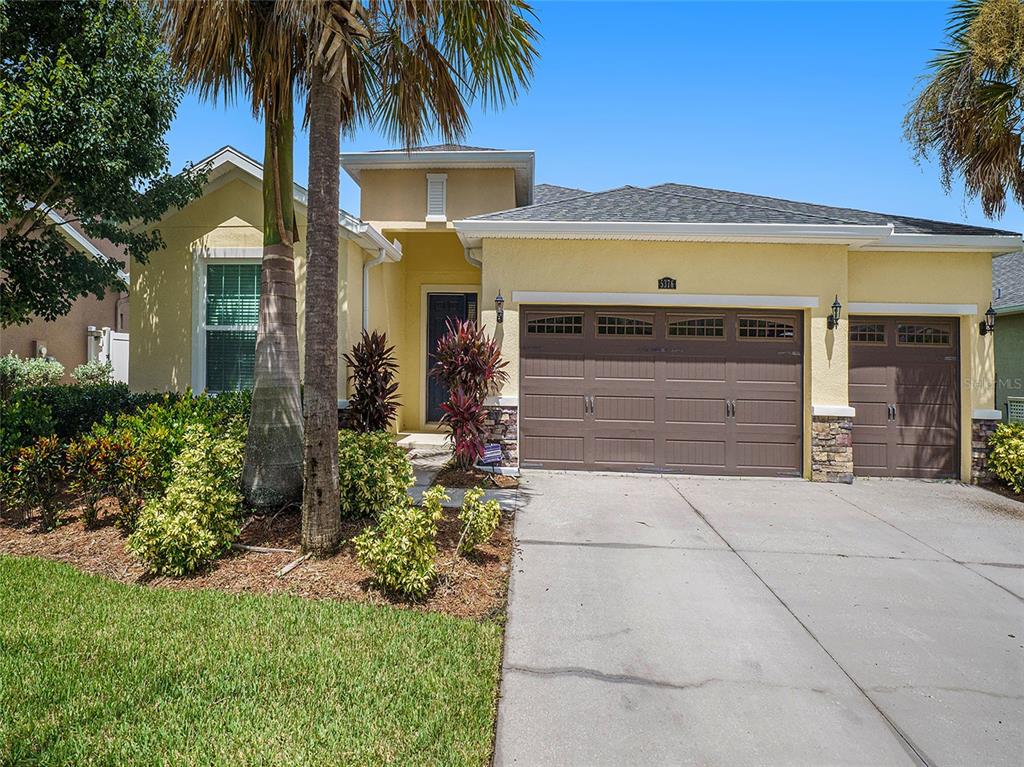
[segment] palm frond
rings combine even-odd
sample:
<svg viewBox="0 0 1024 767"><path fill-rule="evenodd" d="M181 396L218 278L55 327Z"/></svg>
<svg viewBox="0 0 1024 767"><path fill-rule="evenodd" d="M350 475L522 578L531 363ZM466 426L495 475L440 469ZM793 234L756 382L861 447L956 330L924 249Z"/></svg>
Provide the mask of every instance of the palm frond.
<svg viewBox="0 0 1024 767"><path fill-rule="evenodd" d="M938 52L930 63L930 72L910 108L904 122L905 135L919 161L933 154L938 158L943 186L950 191L954 177L962 177L967 198L980 198L985 215L996 218L1004 213L1008 195L1024 206L1024 10L1023 0L960 0L952 7L947 31L950 46Z"/></svg>

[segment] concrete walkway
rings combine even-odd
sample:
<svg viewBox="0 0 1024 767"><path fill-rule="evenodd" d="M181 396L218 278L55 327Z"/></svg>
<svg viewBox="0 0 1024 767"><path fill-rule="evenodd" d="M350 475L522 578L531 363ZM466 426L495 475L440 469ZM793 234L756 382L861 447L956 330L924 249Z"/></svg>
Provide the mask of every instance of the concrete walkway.
<svg viewBox="0 0 1024 767"><path fill-rule="evenodd" d="M862 480L851 486L827 486L795 480L696 479L533 472L525 475L516 529L519 546L511 587L495 760L497 765L1019 765L1024 763L1024 505L979 489L952 484Z"/></svg>
<svg viewBox="0 0 1024 767"><path fill-rule="evenodd" d="M423 493L431 486L435 478L451 457L451 450L446 442L437 443L423 442L415 443L410 441L405 443L410 449L409 455L414 471L414 484L408 491L414 502L418 504L422 502ZM496 500L504 511L515 511L520 501L520 491L516 489L502 489L491 487L485 490L483 501ZM453 508L461 507L466 492L466 488L446 488L449 499L444 505Z"/></svg>

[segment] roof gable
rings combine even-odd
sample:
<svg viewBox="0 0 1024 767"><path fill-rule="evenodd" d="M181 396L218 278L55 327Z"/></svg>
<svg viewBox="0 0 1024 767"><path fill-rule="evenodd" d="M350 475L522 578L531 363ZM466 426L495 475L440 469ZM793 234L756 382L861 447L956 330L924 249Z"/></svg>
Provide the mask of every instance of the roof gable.
<svg viewBox="0 0 1024 767"><path fill-rule="evenodd" d="M255 159L230 146L226 146L194 164L196 168L205 167L208 172L207 191L234 178L241 178L251 185L261 187L263 177L263 166ZM375 229L343 209L339 208L339 224L363 247L370 250L383 250L392 260L399 260L401 256L401 248L398 242L390 242ZM295 202L303 208L307 207L308 193L305 187L294 182L293 187L293 195Z"/></svg>

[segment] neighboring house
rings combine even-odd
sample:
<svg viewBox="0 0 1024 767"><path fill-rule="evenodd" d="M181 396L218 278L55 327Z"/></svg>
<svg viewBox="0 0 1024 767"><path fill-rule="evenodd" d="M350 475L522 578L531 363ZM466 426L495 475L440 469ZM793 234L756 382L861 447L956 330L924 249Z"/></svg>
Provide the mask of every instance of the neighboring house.
<svg viewBox="0 0 1024 767"><path fill-rule="evenodd" d="M118 275L124 283L123 291L107 291L102 299L91 296L77 299L67 314L49 322L35 317L28 323L0 329L0 354L13 353L20 357L48 356L57 360L65 367L65 380L69 380L73 369L88 360L99 358L113 362L115 380L128 381L128 340L129 302L128 297L129 275L122 270ZM126 262L123 249L105 240L93 239L84 234L76 223L70 223L55 211L51 210L47 214L60 228L73 247L98 259Z"/></svg>
<svg viewBox="0 0 1024 767"><path fill-rule="evenodd" d="M836 482L860 475L972 478L972 439L1002 415L994 407L993 335L980 336L978 324L992 297L992 257L1021 248L1017 233L672 184L592 192L534 183L534 152L443 145L412 150L345 153L341 165L361 188L360 221L341 212L345 230L339 282L339 352L352 346L361 325L386 331L401 364L399 431L436 430L445 394L429 376L431 350L451 317L475 317L498 338L511 380L491 402L492 433L503 449L500 472L532 467L808 477ZM258 268L260 230L259 164L229 148L214 154L210 185L203 197L160 223L169 250L133 272L132 386L136 388L228 388L251 381L258 278L240 267ZM304 252L299 244L296 267L301 316ZM246 307L244 316L219 317L224 305ZM305 209L299 205L299 224L304 239Z"/></svg>
<svg viewBox="0 0 1024 767"><path fill-rule="evenodd" d="M1024 250L996 258L993 263L993 305L997 313L995 340L996 393L996 405L1010 421L1024 421Z"/></svg>

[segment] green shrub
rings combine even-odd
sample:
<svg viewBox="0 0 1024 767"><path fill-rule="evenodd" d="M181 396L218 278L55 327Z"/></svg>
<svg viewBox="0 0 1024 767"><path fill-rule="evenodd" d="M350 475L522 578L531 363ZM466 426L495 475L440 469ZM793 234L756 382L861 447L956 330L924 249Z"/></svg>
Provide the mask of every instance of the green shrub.
<svg viewBox="0 0 1024 767"><path fill-rule="evenodd" d="M41 437L53 435L55 429L55 425L51 410L47 405L30 398L16 397L3 403L0 418L0 460L8 465L14 454L20 448L29 446Z"/></svg>
<svg viewBox="0 0 1024 767"><path fill-rule="evenodd" d="M195 424L185 430L183 451L173 460L173 479L162 498L146 503L141 512L135 529L128 539L127 549L144 561L149 570L160 575L184 576L194 572L227 550L239 533L238 518L241 501L240 484L244 443L236 435L216 436L207 426Z"/></svg>
<svg viewBox="0 0 1024 767"><path fill-rule="evenodd" d="M406 502L408 488L412 486L414 479L412 466L405 451L396 444L392 435L385 432L361 433L343 429L339 434L339 497L342 514L347 517L378 516L385 510L397 508Z"/></svg>
<svg viewBox="0 0 1024 767"><path fill-rule="evenodd" d="M134 412L150 395L133 395L124 383L81 385L69 384L26 387L15 393L11 401L31 400L49 407L53 417L56 436L63 441L69 441L86 432L109 416L115 418L121 414Z"/></svg>
<svg viewBox="0 0 1024 767"><path fill-rule="evenodd" d="M21 384L23 376L24 361L12 353L0 357L0 396L6 401Z"/></svg>
<svg viewBox="0 0 1024 767"><path fill-rule="evenodd" d="M498 526L501 516L499 501L493 500L480 503L486 491L480 487L467 489L459 516L465 527L460 537L459 552L463 554L468 554L477 546L490 540Z"/></svg>
<svg viewBox="0 0 1024 767"><path fill-rule="evenodd" d="M385 589L416 599L421 599L430 591L435 575L437 522L442 517L442 504L448 497L444 488L436 485L425 492L422 507L415 506L407 496L402 503L382 511L377 527L368 529L355 539L358 563L372 572L377 583Z"/></svg>
<svg viewBox="0 0 1024 767"><path fill-rule="evenodd" d="M19 449L13 469L12 482L13 501L26 512L34 508L39 508L43 528L47 530L54 528L58 522L58 511L57 500L60 494L61 484L64 477L64 450L57 438L52 436L39 438L33 445Z"/></svg>
<svg viewBox="0 0 1024 767"><path fill-rule="evenodd" d="M9 398L17 390L28 387L56 385L63 376L65 369L61 363L54 359L37 357L25 359L20 358L11 353L0 358L0 394L5 399Z"/></svg>
<svg viewBox="0 0 1024 767"><path fill-rule="evenodd" d="M58 360L48 358L36 357L24 361L20 385L26 388L44 386L50 386L58 384L64 375L65 368Z"/></svg>
<svg viewBox="0 0 1024 767"><path fill-rule="evenodd" d="M990 465L995 475L1003 481L1016 493L1024 493L1024 423L1000 424L990 439L991 450L989 460Z"/></svg>
<svg viewBox="0 0 1024 767"><path fill-rule="evenodd" d="M113 367L110 362L102 362L98 360L91 360L78 366L73 370L72 375L73 380L79 385L106 384L112 382Z"/></svg>
<svg viewBox="0 0 1024 767"><path fill-rule="evenodd" d="M244 433L244 425L248 418L251 397L249 392L224 393L215 397L203 395L193 397L189 392L182 396L168 394L136 413L122 416L95 430L98 433L123 432L134 445L137 460L145 464L143 475L138 478L136 490L148 499L162 496L172 479L174 460L186 446L184 440L187 427L194 425L202 426L214 433L229 433L236 436L240 430Z"/></svg>

